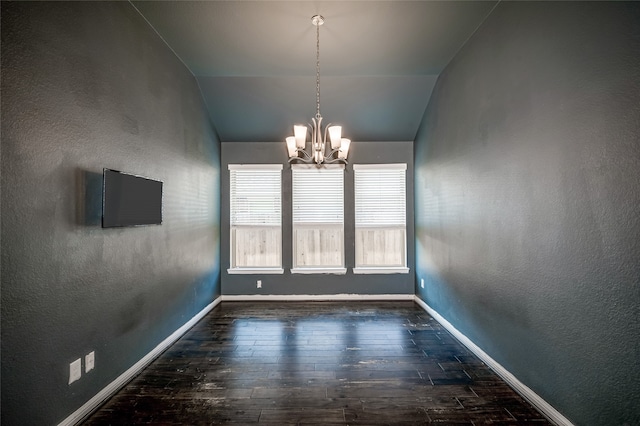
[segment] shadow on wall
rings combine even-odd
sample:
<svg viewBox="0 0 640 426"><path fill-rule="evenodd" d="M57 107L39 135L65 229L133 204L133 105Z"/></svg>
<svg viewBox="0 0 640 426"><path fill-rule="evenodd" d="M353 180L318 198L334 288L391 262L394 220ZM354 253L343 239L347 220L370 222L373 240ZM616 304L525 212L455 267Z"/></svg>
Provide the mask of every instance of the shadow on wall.
<svg viewBox="0 0 640 426"><path fill-rule="evenodd" d="M76 169L76 224L80 226L101 226L102 210L103 174L81 169Z"/></svg>

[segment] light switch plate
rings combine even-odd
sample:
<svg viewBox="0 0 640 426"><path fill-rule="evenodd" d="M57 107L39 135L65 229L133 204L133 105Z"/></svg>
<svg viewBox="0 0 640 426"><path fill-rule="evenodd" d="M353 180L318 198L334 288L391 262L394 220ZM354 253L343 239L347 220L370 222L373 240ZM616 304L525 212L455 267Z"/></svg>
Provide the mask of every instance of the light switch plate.
<svg viewBox="0 0 640 426"><path fill-rule="evenodd" d="M86 373L93 369L95 365L95 352L93 351L91 352L85 356L85 373Z"/></svg>
<svg viewBox="0 0 640 426"><path fill-rule="evenodd" d="M81 360L80 358L70 363L69 384L70 384L80 379L81 377L82 371L82 367Z"/></svg>

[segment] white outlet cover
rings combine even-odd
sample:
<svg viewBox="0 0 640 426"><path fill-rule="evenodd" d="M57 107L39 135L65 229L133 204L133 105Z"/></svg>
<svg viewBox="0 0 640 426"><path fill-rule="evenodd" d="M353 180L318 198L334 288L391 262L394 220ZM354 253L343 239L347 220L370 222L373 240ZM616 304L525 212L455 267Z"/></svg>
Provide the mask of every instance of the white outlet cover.
<svg viewBox="0 0 640 426"><path fill-rule="evenodd" d="M421 288L424 288L424 279L421 279Z"/></svg>
<svg viewBox="0 0 640 426"><path fill-rule="evenodd" d="M81 360L80 358L70 363L69 385L81 378L82 371L82 367Z"/></svg>
<svg viewBox="0 0 640 426"><path fill-rule="evenodd" d="M257 280L257 288L261 288L262 286L262 282L261 280Z"/></svg>
<svg viewBox="0 0 640 426"><path fill-rule="evenodd" d="M94 369L95 363L95 352L93 351L91 352L85 356L85 374L93 369Z"/></svg>

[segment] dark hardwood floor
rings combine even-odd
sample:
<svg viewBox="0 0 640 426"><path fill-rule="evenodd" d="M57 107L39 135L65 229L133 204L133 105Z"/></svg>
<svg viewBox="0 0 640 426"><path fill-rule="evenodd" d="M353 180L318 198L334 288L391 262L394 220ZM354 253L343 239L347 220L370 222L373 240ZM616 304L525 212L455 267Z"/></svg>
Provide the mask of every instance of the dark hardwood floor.
<svg viewBox="0 0 640 426"><path fill-rule="evenodd" d="M257 303L223 302L86 421L85 425L205 425L226 423L247 425L255 423L279 425L302 424L329 425L410 425L436 423L447 425L501 424L505 425L548 424L547 420L466 349L414 302L361 302Z"/></svg>

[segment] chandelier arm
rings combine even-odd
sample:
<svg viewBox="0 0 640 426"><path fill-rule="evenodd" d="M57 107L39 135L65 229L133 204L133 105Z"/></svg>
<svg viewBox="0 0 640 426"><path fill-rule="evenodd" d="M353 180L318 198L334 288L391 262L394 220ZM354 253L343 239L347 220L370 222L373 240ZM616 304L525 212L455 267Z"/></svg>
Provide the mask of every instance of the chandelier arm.
<svg viewBox="0 0 640 426"><path fill-rule="evenodd" d="M294 157L292 158L305 159L312 159L312 156L305 151L304 149L298 148L298 152L302 152L303 154L303 158L299 157Z"/></svg>
<svg viewBox="0 0 640 426"><path fill-rule="evenodd" d="M303 159L298 157L293 157L288 160L289 163L292 163L296 161L308 164L312 163L312 161Z"/></svg>
<svg viewBox="0 0 640 426"><path fill-rule="evenodd" d="M312 147L315 148L316 139L317 135L317 129L320 125L321 120L321 116L320 118L312 118L312 124L308 125L310 126L310 128Z"/></svg>
<svg viewBox="0 0 640 426"><path fill-rule="evenodd" d="M320 110L320 39L319 41L320 33L320 26L322 23L319 18L315 24L316 26L316 117L321 117Z"/></svg>
<svg viewBox="0 0 640 426"><path fill-rule="evenodd" d="M325 126L323 142L324 141L326 144L327 140L327 135L329 127L333 124L331 123L329 123Z"/></svg>
<svg viewBox="0 0 640 426"><path fill-rule="evenodd" d="M327 157L324 162L324 164L343 163L346 165L347 163L348 165L348 161L345 159L338 158L328 159L330 157Z"/></svg>
<svg viewBox="0 0 640 426"><path fill-rule="evenodd" d="M305 163L312 163L314 160L312 156L310 156L307 152L300 148L299 149L298 147L297 152L301 152L303 153L303 157L297 157L299 156L291 157L289 158L288 162L290 163L296 161L304 162Z"/></svg>

